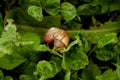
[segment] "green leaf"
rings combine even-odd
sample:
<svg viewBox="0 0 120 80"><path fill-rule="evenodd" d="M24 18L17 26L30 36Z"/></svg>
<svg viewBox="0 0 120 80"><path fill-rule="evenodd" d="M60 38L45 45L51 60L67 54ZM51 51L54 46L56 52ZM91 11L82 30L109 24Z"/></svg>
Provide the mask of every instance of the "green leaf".
<svg viewBox="0 0 120 80"><path fill-rule="evenodd" d="M12 80L14 79L10 76L6 76L5 79L6 80Z"/></svg>
<svg viewBox="0 0 120 80"><path fill-rule="evenodd" d="M45 28L50 28L52 26L60 27L61 23L61 17L59 16L45 16L42 21L39 21L37 20L33 17L28 14L27 11L20 8L15 8L11 9L11 10L7 12L7 18L11 18L14 19L15 23L19 25L16 27L20 27L19 26L23 28L24 28L23 31L26 30L26 26L31 27L31 29L34 25L34 27ZM43 33L43 29L41 32ZM37 30L36 28L35 31ZM21 29L20 31L22 31Z"/></svg>
<svg viewBox="0 0 120 80"><path fill-rule="evenodd" d="M46 12L53 16L57 15L59 13L60 9L60 0L56 0L50 1L52 0L46 0L44 4L44 8Z"/></svg>
<svg viewBox="0 0 120 80"><path fill-rule="evenodd" d="M20 80L34 80L28 75L20 75Z"/></svg>
<svg viewBox="0 0 120 80"><path fill-rule="evenodd" d="M0 36L3 29L4 24L3 21L1 13L0 14Z"/></svg>
<svg viewBox="0 0 120 80"><path fill-rule="evenodd" d="M56 72L60 72L62 68L61 65L62 61L61 58L60 58L56 56L52 56L50 60L50 62L54 62L56 65Z"/></svg>
<svg viewBox="0 0 120 80"><path fill-rule="evenodd" d="M28 47L26 48L32 49L36 48L36 45L37 47L40 43L41 42L39 36L35 33L31 32L27 32L23 34L22 35L18 42L16 42L16 45L20 46L19 45L23 47Z"/></svg>
<svg viewBox="0 0 120 80"><path fill-rule="evenodd" d="M18 39L17 40L18 36L18 33L16 32L17 30L15 24L13 24L13 20L12 19L8 19L8 23L5 27L5 29L2 34L0 40L0 68L1 68L5 69L10 70L16 67L17 65L18 67L21 63L25 62L25 59L21 56L15 51L15 43Z"/></svg>
<svg viewBox="0 0 120 80"><path fill-rule="evenodd" d="M101 72L96 64L93 64L92 62L83 70L82 75L82 80L96 80L96 76L98 76L102 73Z"/></svg>
<svg viewBox="0 0 120 80"><path fill-rule="evenodd" d="M67 71L65 75L65 79L63 80L70 80L71 72L69 71L71 70Z"/></svg>
<svg viewBox="0 0 120 80"><path fill-rule="evenodd" d="M40 6L43 7L44 7L45 3L47 0L39 0L40 2Z"/></svg>
<svg viewBox="0 0 120 80"><path fill-rule="evenodd" d="M116 35L118 34L115 33L108 33L110 34L106 34L102 36L103 38L100 37L97 42L97 47L100 48L101 48L110 43L117 43L118 41L118 39Z"/></svg>
<svg viewBox="0 0 120 80"><path fill-rule="evenodd" d="M112 69L109 69L105 71L102 75L96 76L96 80L117 80L117 72L116 71L112 71Z"/></svg>
<svg viewBox="0 0 120 80"><path fill-rule="evenodd" d="M5 69L10 70L18 66L27 60L21 56L20 55L16 53L11 53L13 54L8 55L10 54L5 54L4 56L0 57L0 68L1 68Z"/></svg>
<svg viewBox="0 0 120 80"><path fill-rule="evenodd" d="M40 6L40 1L38 0L19 0L19 6L23 8L27 8L32 5Z"/></svg>
<svg viewBox="0 0 120 80"><path fill-rule="evenodd" d="M4 76L2 70L0 70L0 79L3 80L4 80Z"/></svg>
<svg viewBox="0 0 120 80"><path fill-rule="evenodd" d="M40 7L35 6L32 6L28 7L28 11L27 9L28 14L35 18L36 20L41 21L43 20L42 8Z"/></svg>
<svg viewBox="0 0 120 80"><path fill-rule="evenodd" d="M19 34L15 31L17 31L16 25L12 23L15 21L11 19L10 19L7 20L8 24L8 25L5 26L4 31L1 36L3 38L9 40L7 41L11 41L15 42L17 39L17 35Z"/></svg>
<svg viewBox="0 0 120 80"><path fill-rule="evenodd" d="M0 58L4 56L6 54L12 54L13 52L13 44L12 44L9 42L2 42L1 38L0 41ZM3 40L4 40L4 39L3 38Z"/></svg>
<svg viewBox="0 0 120 80"><path fill-rule="evenodd" d="M109 8L111 12L113 11L120 10L119 4L120 6L120 0L116 0L116 1L111 0L109 4Z"/></svg>
<svg viewBox="0 0 120 80"><path fill-rule="evenodd" d="M65 50L64 52L68 52L74 45L78 44L78 40L74 40L76 41L71 42Z"/></svg>
<svg viewBox="0 0 120 80"><path fill-rule="evenodd" d="M41 51L45 52L50 50L50 48L48 46L40 44L41 45L36 46L35 49L37 51Z"/></svg>
<svg viewBox="0 0 120 80"><path fill-rule="evenodd" d="M73 19L77 16L77 14L75 6L68 2L63 2L61 5L61 12L60 10L61 14L66 21L69 21Z"/></svg>
<svg viewBox="0 0 120 80"><path fill-rule="evenodd" d="M81 29L82 25L81 23L76 22L72 20L73 21L69 21L68 24L68 26L71 27L69 28L74 30L77 29Z"/></svg>
<svg viewBox="0 0 120 80"><path fill-rule="evenodd" d="M116 45L117 44L109 44L103 47L104 48L99 48L95 47L94 49L96 53L96 57L100 60L105 61L110 60L119 54L118 51L119 47L117 50Z"/></svg>
<svg viewBox="0 0 120 80"><path fill-rule="evenodd" d="M40 44L41 45L39 45L35 47L34 47L36 51L40 51L45 52L49 51L50 53L56 55L60 57L62 57L60 54L53 49L50 49L49 46Z"/></svg>
<svg viewBox="0 0 120 80"><path fill-rule="evenodd" d="M4 25L2 15L0 12L0 27L3 27Z"/></svg>
<svg viewBox="0 0 120 80"><path fill-rule="evenodd" d="M71 80L82 80L78 75L77 73L72 73L71 76Z"/></svg>
<svg viewBox="0 0 120 80"><path fill-rule="evenodd" d="M105 79L112 80L116 80L117 76L117 72L116 71L112 71L112 69L106 71L102 74L103 76L103 80L107 80Z"/></svg>
<svg viewBox="0 0 120 80"><path fill-rule="evenodd" d="M109 4L110 0L105 0L107 1L103 0L95 0L98 1L99 6L101 6L101 13L106 13L109 9ZM95 3L95 2L94 1L94 3Z"/></svg>
<svg viewBox="0 0 120 80"><path fill-rule="evenodd" d="M17 41L18 33L15 31L17 30L15 24L11 23L14 21L10 19L8 21L8 25L6 25L4 31L2 33L0 40L0 57L1 57L5 54L12 54L13 50L13 49L14 44L13 43Z"/></svg>
<svg viewBox="0 0 120 80"><path fill-rule="evenodd" d="M0 80L12 80L14 79L10 76L5 76L5 79L2 71L1 69L0 72Z"/></svg>
<svg viewBox="0 0 120 80"><path fill-rule="evenodd" d="M21 72L32 77L34 72L36 69L36 65L37 63L30 61L32 62L28 62L26 61L20 68ZM34 57L33 55L32 57Z"/></svg>
<svg viewBox="0 0 120 80"><path fill-rule="evenodd" d="M84 68L88 63L88 58L84 51L83 51L81 46L80 45L80 41L78 41L79 46L73 45L75 46L69 46L72 48L70 50L64 53L63 54L63 58L62 65L63 69L68 70L70 69L77 70ZM76 45L76 42L75 43Z"/></svg>
<svg viewBox="0 0 120 80"><path fill-rule="evenodd" d="M91 15L97 13L95 12L99 13L97 11L98 5L96 4L82 4L84 5L80 5L77 9L78 16L79 15Z"/></svg>
<svg viewBox="0 0 120 80"><path fill-rule="evenodd" d="M107 34L104 34L98 38L97 45L97 47L96 45L94 49L96 53L96 57L101 60L106 61L111 59L117 55L118 53L117 49L115 45L118 43L118 39L116 35L118 34L115 33L111 33Z"/></svg>
<svg viewBox="0 0 120 80"><path fill-rule="evenodd" d="M119 24L120 25L120 23L119 22L105 22L105 24L103 24L102 26L92 29L90 31L88 31L88 35L90 35L88 36L91 42L94 44L98 43L99 39L101 40L102 39L102 40L104 39L103 36L105 37L106 34L108 34L108 35L110 34L110 35L113 35L116 40L115 35L117 33L120 31L119 27L120 28ZM111 39L112 39L112 36ZM86 32L87 32L87 31ZM90 37L89 36L90 36Z"/></svg>
<svg viewBox="0 0 120 80"><path fill-rule="evenodd" d="M50 62L43 60L44 61L39 61L37 65L37 70L39 74L41 77L41 78L48 79L46 78L51 78L55 76L57 71L56 68L56 64L54 62Z"/></svg>

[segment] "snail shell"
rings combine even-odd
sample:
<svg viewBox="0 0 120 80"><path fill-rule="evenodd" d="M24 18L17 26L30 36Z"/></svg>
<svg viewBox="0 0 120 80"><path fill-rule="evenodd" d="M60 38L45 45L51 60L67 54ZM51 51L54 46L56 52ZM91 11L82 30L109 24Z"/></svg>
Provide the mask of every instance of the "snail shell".
<svg viewBox="0 0 120 80"><path fill-rule="evenodd" d="M69 35L65 30L53 27L49 29L46 33L44 37L44 42L48 44L53 44L54 46L54 48L61 48L69 46L68 45L70 40Z"/></svg>

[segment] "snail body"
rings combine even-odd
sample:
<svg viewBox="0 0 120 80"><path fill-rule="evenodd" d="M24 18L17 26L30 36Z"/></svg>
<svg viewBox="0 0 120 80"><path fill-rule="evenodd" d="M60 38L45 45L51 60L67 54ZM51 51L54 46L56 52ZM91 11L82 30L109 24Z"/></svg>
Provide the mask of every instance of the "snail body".
<svg viewBox="0 0 120 80"><path fill-rule="evenodd" d="M53 27L49 29L46 33L44 37L44 42L48 44L53 44L54 48L64 48L68 46L70 40L69 35L65 30Z"/></svg>

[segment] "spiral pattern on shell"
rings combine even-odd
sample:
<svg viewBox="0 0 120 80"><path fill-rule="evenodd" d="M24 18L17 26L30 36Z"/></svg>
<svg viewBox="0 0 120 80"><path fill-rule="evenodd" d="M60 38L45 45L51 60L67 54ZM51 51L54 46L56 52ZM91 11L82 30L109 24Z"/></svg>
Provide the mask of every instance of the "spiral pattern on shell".
<svg viewBox="0 0 120 80"><path fill-rule="evenodd" d="M50 44L54 43L54 47L61 47L62 44L64 47L67 47L69 43L69 40L71 40L69 39L69 34L65 30L53 27L49 29L46 33L44 37L44 42ZM61 44L60 46L58 44ZM58 42L59 42L59 43ZM58 43L58 44L57 44ZM57 46L56 46L57 45Z"/></svg>

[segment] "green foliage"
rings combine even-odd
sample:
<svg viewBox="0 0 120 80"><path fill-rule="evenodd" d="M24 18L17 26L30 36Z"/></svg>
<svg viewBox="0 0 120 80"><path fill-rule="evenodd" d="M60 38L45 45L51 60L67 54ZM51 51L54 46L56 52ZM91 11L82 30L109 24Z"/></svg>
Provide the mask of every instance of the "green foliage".
<svg viewBox="0 0 120 80"><path fill-rule="evenodd" d="M101 72L97 66L96 64L91 63L87 66L88 67L84 69L82 75L82 79L85 80L96 80L96 76L98 76L102 73Z"/></svg>
<svg viewBox="0 0 120 80"><path fill-rule="evenodd" d="M65 2L61 4L61 12L60 10L61 14L66 21L69 21L76 17L77 15L75 6L67 2Z"/></svg>
<svg viewBox="0 0 120 80"><path fill-rule="evenodd" d="M27 9L28 14L35 18L36 20L41 21L42 21L43 17L42 12L42 8L40 7L35 6L32 6L28 7L28 11Z"/></svg>
<svg viewBox="0 0 120 80"><path fill-rule="evenodd" d="M23 46L30 49L30 48L33 49L37 47L35 46L39 46L40 40L39 36L34 33L30 32L26 33L22 35L21 36L21 37L17 43L16 44L16 45L21 46Z"/></svg>
<svg viewBox="0 0 120 80"><path fill-rule="evenodd" d="M26 60L24 58L14 51L15 45L14 43L17 41L17 37L19 37L16 31L17 30L15 25L13 24L11 19L8 20L8 24L9 25L5 26L5 29L1 36L0 41L0 59L1 63L0 61L0 67L6 69L12 69L24 62Z"/></svg>
<svg viewBox="0 0 120 80"><path fill-rule="evenodd" d="M84 5L80 5L77 9L77 13L80 15L91 15L96 13L97 11L97 6L99 5L93 4L82 4Z"/></svg>
<svg viewBox="0 0 120 80"><path fill-rule="evenodd" d="M4 80L4 76L1 70L0 71L0 79L3 80Z"/></svg>
<svg viewBox="0 0 120 80"><path fill-rule="evenodd" d="M111 33L103 35L99 40L98 38L96 49L95 47L95 51L97 55L97 56L99 59L104 61L109 60L116 56L118 54L115 48L116 48L116 45L114 44L118 43L118 39L116 35L116 33ZM102 39L102 37L103 37L103 38ZM103 53L104 53L104 54L103 55Z"/></svg>
<svg viewBox="0 0 120 80"><path fill-rule="evenodd" d="M12 80L14 79L10 76L8 76L4 77L4 75L1 69L0 72L0 79L3 80Z"/></svg>
<svg viewBox="0 0 120 80"><path fill-rule="evenodd" d="M107 70L101 75L97 76L96 75L96 80L117 80L117 72L116 71L112 71L111 69Z"/></svg>
<svg viewBox="0 0 120 80"><path fill-rule="evenodd" d="M2 16L0 12L0 35L3 29L3 25L4 27Z"/></svg>
<svg viewBox="0 0 120 80"><path fill-rule="evenodd" d="M115 33L109 33L111 34L106 34L103 36L102 37L104 38L100 38L97 42L98 45L96 46L99 48L101 48L110 43L117 43L118 41L118 39L116 35L118 34Z"/></svg>
<svg viewBox="0 0 120 80"><path fill-rule="evenodd" d="M21 75L20 78L20 80L32 80L32 78L30 76L26 75Z"/></svg>
<svg viewBox="0 0 120 80"><path fill-rule="evenodd" d="M43 60L44 61L39 61L37 65L37 70L39 74L41 77L41 79L44 79L54 77L57 71L57 69L56 64L52 62L48 62Z"/></svg>
<svg viewBox="0 0 120 80"><path fill-rule="evenodd" d="M11 80L15 79L24 80L77 80L120 80L120 75L119 77L120 71L120 33L119 35L120 29L120 14L119 16L120 10L120 0L63 0L52 0L54 1L48 0L2 0L0 4L0 80ZM70 41L68 46L64 48L64 52L62 53L57 52L53 47L53 44L44 44L44 36L47 31L50 27L55 27L63 29L69 33L70 37Z"/></svg>
<svg viewBox="0 0 120 80"><path fill-rule="evenodd" d="M12 80L14 79L10 76L6 76L5 79L6 80Z"/></svg>
<svg viewBox="0 0 120 80"><path fill-rule="evenodd" d="M63 56L62 67L66 70L70 70L68 69L72 70L70 69L74 70L78 70L84 68L88 63L88 59L85 53L82 49L82 45L81 47L82 44L80 42L82 41L79 40L79 36L76 41L73 42L75 43L72 43L71 42L70 47L68 46L70 49L71 50L69 50L63 54ZM74 45L72 44L76 44L77 41L77 44L80 44L76 47L73 47L76 45L72 46Z"/></svg>
<svg viewBox="0 0 120 80"><path fill-rule="evenodd" d="M52 1L50 0L46 0L42 5L44 6L42 6L45 10L45 11L49 13L49 14L54 16L58 14L60 10L60 0L56 0ZM42 0L41 1L42 3Z"/></svg>

